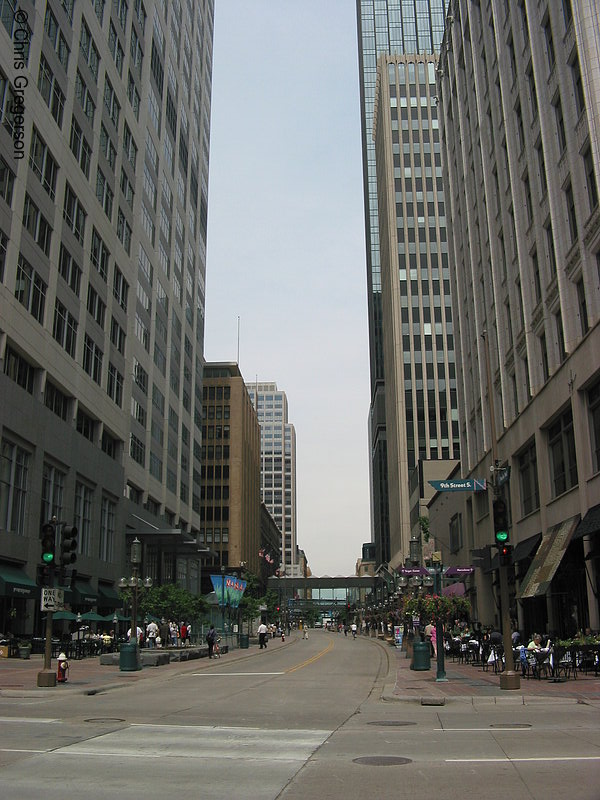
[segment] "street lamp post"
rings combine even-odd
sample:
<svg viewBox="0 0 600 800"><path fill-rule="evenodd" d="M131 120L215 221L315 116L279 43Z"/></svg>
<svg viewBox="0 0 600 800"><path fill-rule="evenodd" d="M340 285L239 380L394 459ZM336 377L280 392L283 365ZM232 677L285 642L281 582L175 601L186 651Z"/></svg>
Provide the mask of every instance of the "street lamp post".
<svg viewBox="0 0 600 800"><path fill-rule="evenodd" d="M132 566L132 575L128 578L124 577L119 580L119 588L128 588L132 589L130 642L134 647L134 660L137 664L139 657L138 646L137 625L138 603L138 593L140 588L150 588L153 583L152 578L146 577L143 581L138 574L140 565L142 561L142 544L136 537L132 543L130 559Z"/></svg>
<svg viewBox="0 0 600 800"><path fill-rule="evenodd" d="M439 617L436 621L436 657L437 665L436 682L447 682L445 667L444 634L443 622ZM436 562L434 569L435 569L434 576L435 581L434 592L441 596L442 570L442 566L441 562Z"/></svg>

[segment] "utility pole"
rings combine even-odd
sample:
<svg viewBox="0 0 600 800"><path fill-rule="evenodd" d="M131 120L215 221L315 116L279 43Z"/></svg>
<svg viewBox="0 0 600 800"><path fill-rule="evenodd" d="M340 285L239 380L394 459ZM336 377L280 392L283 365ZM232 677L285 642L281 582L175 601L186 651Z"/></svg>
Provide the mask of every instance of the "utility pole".
<svg viewBox="0 0 600 800"><path fill-rule="evenodd" d="M514 669L514 661L512 645L507 565L498 550L500 590L501 618L505 665L505 669L500 675L500 688L507 690L520 689L520 676ZM497 500L499 496L499 489L496 478L496 472L498 465L497 443L493 389L488 336L484 329L483 335L486 369L491 446L493 486L493 501ZM490 517L493 523L493 502Z"/></svg>

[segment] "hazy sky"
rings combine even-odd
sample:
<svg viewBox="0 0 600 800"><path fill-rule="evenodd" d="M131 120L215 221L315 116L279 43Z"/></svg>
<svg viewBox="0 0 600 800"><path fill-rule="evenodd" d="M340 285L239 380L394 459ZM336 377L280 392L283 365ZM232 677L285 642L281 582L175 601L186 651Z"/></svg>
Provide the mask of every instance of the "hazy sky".
<svg viewBox="0 0 600 800"><path fill-rule="evenodd" d="M212 96L205 354L208 361L236 361L238 352L238 315L240 319L239 366L246 381L273 381L288 395L289 421L295 425L297 440L298 545L305 550L314 575L353 574L362 543L370 540L369 482L367 425L369 401L368 339L356 17L354 0L216 0Z"/></svg>

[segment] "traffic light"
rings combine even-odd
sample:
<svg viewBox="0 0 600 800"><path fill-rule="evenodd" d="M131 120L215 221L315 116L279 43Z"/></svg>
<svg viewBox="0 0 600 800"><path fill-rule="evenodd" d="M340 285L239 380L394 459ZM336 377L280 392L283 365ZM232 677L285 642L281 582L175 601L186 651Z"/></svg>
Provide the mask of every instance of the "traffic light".
<svg viewBox="0 0 600 800"><path fill-rule="evenodd" d="M42 549L41 552L41 559L43 563L50 566L54 564L55 558L56 536L56 525L54 521L49 521L42 525L40 536Z"/></svg>
<svg viewBox="0 0 600 800"><path fill-rule="evenodd" d="M504 544L505 545L500 545L498 549L499 553L499 562L501 566L510 566L512 562L512 555L513 549L512 545Z"/></svg>
<svg viewBox="0 0 600 800"><path fill-rule="evenodd" d="M509 539L508 512L506 503L502 498L498 498L493 501L493 515L495 542L500 545L505 544Z"/></svg>
<svg viewBox="0 0 600 800"><path fill-rule="evenodd" d="M36 582L37 586L42 587L51 587L52 571L51 567L46 564L41 564L36 566Z"/></svg>
<svg viewBox="0 0 600 800"><path fill-rule="evenodd" d="M62 527L61 533L60 560L62 565L69 565L74 563L77 559L77 539L78 531L76 527L66 525Z"/></svg>

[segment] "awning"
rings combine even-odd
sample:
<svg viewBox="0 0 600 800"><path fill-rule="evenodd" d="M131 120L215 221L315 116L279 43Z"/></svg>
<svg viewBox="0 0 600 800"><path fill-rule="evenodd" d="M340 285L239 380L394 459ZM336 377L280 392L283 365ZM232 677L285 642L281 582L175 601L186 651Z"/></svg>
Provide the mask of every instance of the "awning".
<svg viewBox="0 0 600 800"><path fill-rule="evenodd" d="M600 532L600 504L599 504L589 509L585 516L579 523L572 537L572 541L575 541L584 537L585 536L598 535Z"/></svg>
<svg viewBox="0 0 600 800"><path fill-rule="evenodd" d="M83 579L80 579L75 581L75 585L73 588L73 603L76 604L95 605L98 600L98 596L96 592L88 581Z"/></svg>
<svg viewBox="0 0 600 800"><path fill-rule="evenodd" d="M123 604L123 600L120 598L118 593L112 585L100 584L98 586L98 606L104 608L122 608Z"/></svg>
<svg viewBox="0 0 600 800"><path fill-rule="evenodd" d="M543 538L529 569L521 585L518 599L524 599L539 596L546 593L570 542L579 519L578 515L553 526Z"/></svg>
<svg viewBox="0 0 600 800"><path fill-rule="evenodd" d="M449 596L461 596L465 594L465 584L462 582L457 582L442 588L442 595Z"/></svg>
<svg viewBox="0 0 600 800"><path fill-rule="evenodd" d="M0 596L21 598L28 599L38 596L39 590L34 580L27 575L22 568L16 565L5 564L0 564Z"/></svg>
<svg viewBox="0 0 600 800"><path fill-rule="evenodd" d="M542 533L537 534L516 544L512 557L512 563L515 564L526 559L536 550L538 545L542 538Z"/></svg>

